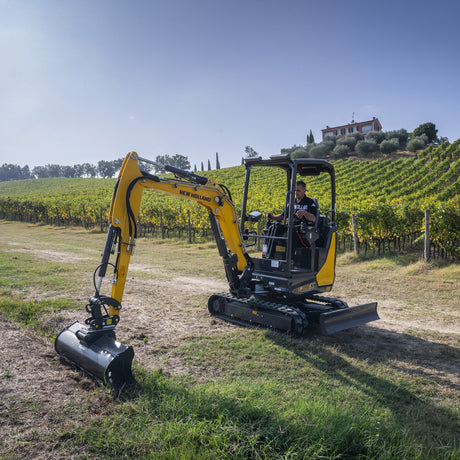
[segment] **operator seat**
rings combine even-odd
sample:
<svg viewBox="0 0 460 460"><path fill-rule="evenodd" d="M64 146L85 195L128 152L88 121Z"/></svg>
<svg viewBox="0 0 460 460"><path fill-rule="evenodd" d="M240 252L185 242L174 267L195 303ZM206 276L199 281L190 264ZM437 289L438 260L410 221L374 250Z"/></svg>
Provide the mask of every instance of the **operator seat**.
<svg viewBox="0 0 460 460"><path fill-rule="evenodd" d="M308 223L302 222L300 233L298 234L298 238L301 240L299 245L293 250L294 267L303 270L314 270L316 258L316 242L320 239L319 226L320 215L318 202L317 199L313 199L316 208L315 223Z"/></svg>
<svg viewBox="0 0 460 460"><path fill-rule="evenodd" d="M319 206L317 199L313 199L316 209L315 222L308 225L303 222L302 228L302 232L304 235L310 246L310 247L314 247L316 242L320 237L320 235L318 231L319 227L319 221L320 217Z"/></svg>

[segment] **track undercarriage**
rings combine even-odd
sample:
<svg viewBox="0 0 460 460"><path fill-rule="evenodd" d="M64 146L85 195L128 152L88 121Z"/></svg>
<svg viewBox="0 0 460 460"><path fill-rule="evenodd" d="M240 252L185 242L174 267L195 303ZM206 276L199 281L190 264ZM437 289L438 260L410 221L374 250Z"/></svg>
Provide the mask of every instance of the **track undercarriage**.
<svg viewBox="0 0 460 460"><path fill-rule="evenodd" d="M294 301L285 299L268 300L262 296L253 296L247 299L238 298L229 293L215 293L208 299L208 309L211 315L240 325L262 327L298 336L302 336L310 333L331 334L379 319L377 312L377 302L350 307L344 302L338 299L316 296Z"/></svg>

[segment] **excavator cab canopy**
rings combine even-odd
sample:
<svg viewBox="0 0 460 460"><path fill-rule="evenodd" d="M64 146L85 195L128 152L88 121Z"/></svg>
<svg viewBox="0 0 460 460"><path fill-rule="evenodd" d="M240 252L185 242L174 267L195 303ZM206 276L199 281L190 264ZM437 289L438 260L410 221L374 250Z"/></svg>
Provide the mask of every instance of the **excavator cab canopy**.
<svg viewBox="0 0 460 460"><path fill-rule="evenodd" d="M313 159L307 158L291 159L289 155L273 155L269 159L255 158L249 158L245 159L246 173L243 201L242 207L243 211L242 216L242 224L245 220L245 213L248 196L248 189L250 181L250 172L255 167L269 167L280 168L286 172L287 186L287 194L290 188L293 194L297 175L303 177L314 176L318 176L324 173L329 174L330 178L331 210L332 215L331 220L335 220L336 187L335 186L335 173L334 166L326 160L322 159Z"/></svg>
<svg viewBox="0 0 460 460"><path fill-rule="evenodd" d="M263 250L261 255L251 255L254 265L253 277L256 281L256 288L264 292L271 291L281 293L286 296L297 297L309 293L330 291L335 277L336 226L335 219L335 174L333 165L324 159L292 159L287 155L276 155L268 159L250 158L245 160L246 172L243 196L241 219L241 231L247 247L254 246ZM285 172L286 182L285 217L283 222L271 222L267 219L266 225L262 232L259 224L257 231L250 230L248 224L254 221L254 214L261 210L248 209L248 202L255 191L251 185L251 178L256 168L278 168ZM294 202L296 182L299 178L319 176L326 173L329 177L329 209L323 214L318 210L315 223L310 225L305 222L301 225L295 220ZM315 197L309 196L318 204ZM272 190L274 194L281 191Z"/></svg>

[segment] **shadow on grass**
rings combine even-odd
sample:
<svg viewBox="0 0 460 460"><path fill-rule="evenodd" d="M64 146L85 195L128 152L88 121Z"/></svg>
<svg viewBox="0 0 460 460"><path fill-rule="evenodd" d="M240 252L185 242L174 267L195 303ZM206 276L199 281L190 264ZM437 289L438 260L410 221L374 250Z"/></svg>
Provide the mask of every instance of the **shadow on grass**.
<svg viewBox="0 0 460 460"><path fill-rule="evenodd" d="M334 381L344 386L356 388L380 405L389 409L403 429L413 438L426 445L454 445L460 429L460 422L454 401L460 390L459 385L451 381L448 374L458 375L460 371L460 349L409 335L368 326L362 326L330 336L318 336L308 339L297 339L274 333L267 333L268 337L277 344L291 351L307 363L327 375L329 382ZM450 402L443 400L443 396L438 392L442 389L444 395L450 395Z"/></svg>
<svg viewBox="0 0 460 460"><path fill-rule="evenodd" d="M342 453L351 458L369 452L362 443L353 443L345 436L341 439L331 431L328 442L323 440L324 432L307 428L299 424L288 422L276 412L266 408L259 401L220 395L213 391L187 387L160 372L148 373L139 369L137 375L138 381L127 388L119 397L125 403L119 413L103 423L95 423L86 427L76 435L76 440L79 445L83 444L103 458L117 458L122 455L131 458L166 458L170 459L221 458L283 458L287 455L296 453L301 458L318 458L322 455L333 458ZM75 435L62 437L67 442ZM347 423L353 423L350 418Z"/></svg>
<svg viewBox="0 0 460 460"><path fill-rule="evenodd" d="M458 374L460 370L460 349L449 345L432 341L412 335L388 330L381 328L364 325L358 328L350 329L337 334L318 338L321 342L336 346L339 351L350 357L365 361L371 364L383 363L399 369L404 373L412 375L418 374L427 377L438 383L451 388L456 391L460 390L459 386L447 379L444 374Z"/></svg>
<svg viewBox="0 0 460 460"><path fill-rule="evenodd" d="M310 339L296 339L270 332L263 336L245 337L250 340L258 337L263 342L266 338L282 348L290 350L305 362L305 369L315 367L325 376L316 395L313 387L295 397L287 383L286 389L291 396L277 393L277 382L265 379L249 381L242 378L239 383L230 382L192 384L186 379L170 377L159 371L153 373L137 368L137 382L120 395L121 409L108 420L101 420L83 429L77 439L103 456L127 455L133 458L369 458L456 458L455 441L459 426L453 406L440 406L431 401L432 394L424 386L433 376L429 373L428 356L434 370L441 372L447 363L437 360L442 354L454 366L458 350L405 334L364 326L357 330L343 332L330 337L314 337ZM436 383L454 393L456 386L442 377L434 379ZM417 378L421 375L425 378L422 383ZM283 408L287 401L290 410Z"/></svg>
<svg viewBox="0 0 460 460"><path fill-rule="evenodd" d="M406 439L391 422L385 427L381 427L379 422L329 404L312 404L299 419L292 419L257 395L259 389L247 388L237 392L234 387L231 396L217 392L215 386L191 387L159 372L151 373L139 370L136 381L119 396L123 406L117 414L83 428L76 436L77 444L83 444L103 458L117 458L122 455L132 458L239 458L243 459L260 458L272 459L281 458L390 458L413 457L414 446L406 444ZM74 435L62 437L66 441L73 439Z"/></svg>

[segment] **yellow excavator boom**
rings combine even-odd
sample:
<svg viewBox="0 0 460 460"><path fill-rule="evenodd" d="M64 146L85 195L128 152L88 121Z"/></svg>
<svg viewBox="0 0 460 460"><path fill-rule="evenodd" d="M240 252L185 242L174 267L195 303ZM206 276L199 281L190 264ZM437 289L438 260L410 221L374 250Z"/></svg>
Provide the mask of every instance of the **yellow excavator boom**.
<svg viewBox="0 0 460 460"><path fill-rule="evenodd" d="M211 179L185 172L190 179L199 178L201 184L169 178L155 176L141 171L139 167L139 158L136 152L132 152L127 155L121 168L111 202L109 221L112 228L118 233L119 243L119 252L116 267L116 278L112 288L111 297L121 303L130 260L136 244L136 230L142 196L145 189L150 189L194 201L205 207L218 223L221 232L231 254L237 255L237 272L242 274L248 263L248 256L244 247L237 221L236 211L232 202L221 186L217 184ZM119 312L116 307L110 306L109 316L118 315ZM141 161L153 163L148 160L141 159ZM178 170L177 171L184 175L184 171Z"/></svg>

